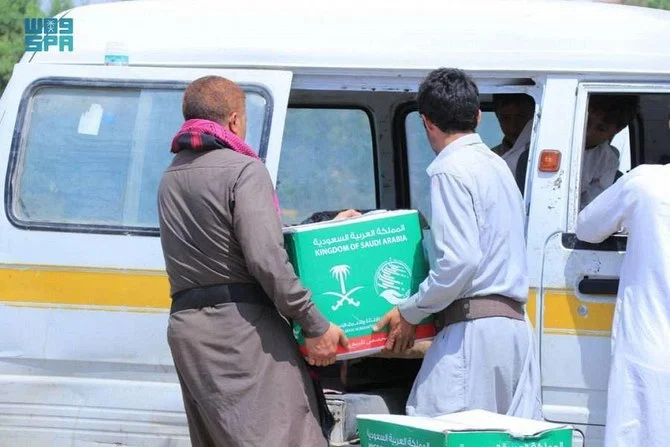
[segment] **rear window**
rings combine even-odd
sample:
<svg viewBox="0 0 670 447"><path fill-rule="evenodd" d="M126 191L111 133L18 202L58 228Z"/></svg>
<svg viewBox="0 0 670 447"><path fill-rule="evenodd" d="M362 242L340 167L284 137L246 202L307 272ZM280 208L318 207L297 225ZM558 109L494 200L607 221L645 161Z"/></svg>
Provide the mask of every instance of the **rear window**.
<svg viewBox="0 0 670 447"><path fill-rule="evenodd" d="M13 149L15 156L10 215L18 226L97 231L123 231L144 230L157 231L158 221L156 201L159 180L172 158L169 148L172 137L183 122L181 111L183 88L54 86L45 86L37 89L25 103L22 136ZM257 149L261 143L268 101L262 94L247 91L248 125L247 141Z"/></svg>

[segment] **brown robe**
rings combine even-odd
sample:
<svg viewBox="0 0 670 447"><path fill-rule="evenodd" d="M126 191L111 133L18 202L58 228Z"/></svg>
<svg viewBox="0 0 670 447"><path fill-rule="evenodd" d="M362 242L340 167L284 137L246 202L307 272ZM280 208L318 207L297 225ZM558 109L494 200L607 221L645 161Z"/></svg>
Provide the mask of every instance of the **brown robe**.
<svg viewBox="0 0 670 447"><path fill-rule="evenodd" d="M179 311L169 316L168 339L182 389L193 446L327 446L319 424L315 391L288 324L280 314L299 323L307 336L320 336L328 327L328 323L312 302L310 292L302 286L291 265L284 249L280 222L273 203L273 187L264 163L228 149L217 149L203 152L184 150L177 154L161 180L158 197L161 239L172 295L186 289L217 284L259 282L278 310L260 305L238 303L222 304L215 307Z"/></svg>

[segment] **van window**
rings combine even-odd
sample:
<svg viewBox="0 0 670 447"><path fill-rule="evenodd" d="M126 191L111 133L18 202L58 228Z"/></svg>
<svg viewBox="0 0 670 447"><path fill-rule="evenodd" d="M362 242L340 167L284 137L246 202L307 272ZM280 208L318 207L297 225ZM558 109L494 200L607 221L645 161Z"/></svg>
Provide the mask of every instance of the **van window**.
<svg viewBox="0 0 670 447"><path fill-rule="evenodd" d="M405 119L405 128L407 155L409 173L410 207L418 210L430 221L430 182L425 170L436 156L430 146L418 110L408 113ZM494 111L482 110L482 118L477 130L486 146L493 147L500 144L503 136Z"/></svg>
<svg viewBox="0 0 670 447"><path fill-rule="evenodd" d="M664 164L670 162L670 94L636 94L626 93L620 94L609 93L589 95L586 114L587 118L582 146L582 161L580 181L579 207L581 210L621 176L639 164Z"/></svg>
<svg viewBox="0 0 670 447"><path fill-rule="evenodd" d="M27 103L17 162L14 168L14 184L11 210L15 223L22 225L82 230L87 227L105 231L116 229L156 229L158 225L156 199L160 177L172 158L169 147L173 136L183 122L181 111L183 88L106 88L54 86L39 88ZM248 140L254 148L260 145L267 102L261 94L247 92L248 124Z"/></svg>
<svg viewBox="0 0 670 447"><path fill-rule="evenodd" d="M322 211L334 211L349 208L365 210L376 208L377 202L373 133L370 116L362 109L290 107L287 113L277 180L277 191L284 223L288 224L299 223L315 212Z"/></svg>

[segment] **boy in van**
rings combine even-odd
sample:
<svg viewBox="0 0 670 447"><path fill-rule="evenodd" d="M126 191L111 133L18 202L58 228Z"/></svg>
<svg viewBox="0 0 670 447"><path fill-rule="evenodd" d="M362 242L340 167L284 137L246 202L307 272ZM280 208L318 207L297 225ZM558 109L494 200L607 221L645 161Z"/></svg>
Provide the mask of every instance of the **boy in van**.
<svg viewBox="0 0 670 447"><path fill-rule="evenodd" d="M639 98L633 95L614 95L598 94L590 96L588 108L588 117L585 141L585 150L583 158L580 199L580 209L582 209L607 188L614 183L619 165L619 151L610 144L613 137L627 126L635 117L637 113Z"/></svg>
<svg viewBox="0 0 670 447"><path fill-rule="evenodd" d="M533 118L534 108L535 104L533 98L526 94L493 94L493 107L501 129L503 133L503 138L500 144L492 148L492 151L498 155L502 156L512 148L526 125Z"/></svg>
<svg viewBox="0 0 670 447"><path fill-rule="evenodd" d="M504 136L503 141L497 146L491 149L497 154L501 156L507 164L515 178L517 185L523 193L527 161L535 104L533 98L525 94L494 94L493 99L494 110Z"/></svg>
<svg viewBox="0 0 670 447"><path fill-rule="evenodd" d="M597 94L591 96L589 100L587 125L585 141L585 149L582 167L582 172L580 198L580 209L582 209L607 188L613 184L616 178L619 164L619 151L609 143L615 135L629 125L637 113L639 98L633 95L615 95ZM510 164L510 154L517 151L519 146L525 146L524 151L528 150L531 133L530 121L522 131L512 149L503 156L516 178L518 186L523 190L525 181L528 158L527 152L517 156L513 164Z"/></svg>

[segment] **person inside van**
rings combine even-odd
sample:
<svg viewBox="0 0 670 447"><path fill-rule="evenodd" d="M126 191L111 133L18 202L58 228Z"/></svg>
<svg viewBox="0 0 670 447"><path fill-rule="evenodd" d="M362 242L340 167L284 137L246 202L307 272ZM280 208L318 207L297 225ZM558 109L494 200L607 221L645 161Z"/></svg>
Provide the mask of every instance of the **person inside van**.
<svg viewBox="0 0 670 447"><path fill-rule="evenodd" d="M589 97L587 125L585 140L585 149L582 164L580 199L580 209L584 208L607 188L613 184L616 178L619 164L619 151L610 144L613 137L631 123L637 114L639 99L637 95L621 95L595 94Z"/></svg>
<svg viewBox="0 0 670 447"><path fill-rule="evenodd" d="M413 345L415 324L436 313L443 326L427 350L406 405L407 414L429 417L466 410L479 409L526 418L541 418L540 372L532 326L525 318L524 304L527 300L529 291L524 232L524 208L522 198L507 165L487 147L475 131L481 118L478 87L462 70L442 68L431 72L418 89L418 107L431 147L437 156L427 169L431 184L431 228L437 260L418 292L385 315L375 326L376 331L389 326L386 351L402 352Z"/></svg>
<svg viewBox="0 0 670 447"><path fill-rule="evenodd" d="M582 163L582 171L580 195L580 209L584 208L596 197L613 184L618 175L619 157L619 150L609 143L615 135L629 125L636 116L640 97L633 95L618 95L596 94L590 97L589 102L584 157ZM513 164L509 164L512 159L509 155L506 160L516 179L522 194L524 189L528 159L529 146L533 122L529 122L522 131L515 144L508 154L519 152L515 159Z"/></svg>
<svg viewBox="0 0 670 447"><path fill-rule="evenodd" d="M503 141L497 146L492 149L496 154L500 155L507 164L515 178L517 185L523 194L524 189L525 173L531 136L535 102L533 98L525 94L495 94L493 98L494 109L504 136Z"/></svg>
<svg viewBox="0 0 670 447"><path fill-rule="evenodd" d="M535 105L533 98L526 94L493 94L493 107L503 135L503 139L500 144L492 148L493 152L500 156L504 156L514 145L526 125L533 117Z"/></svg>

